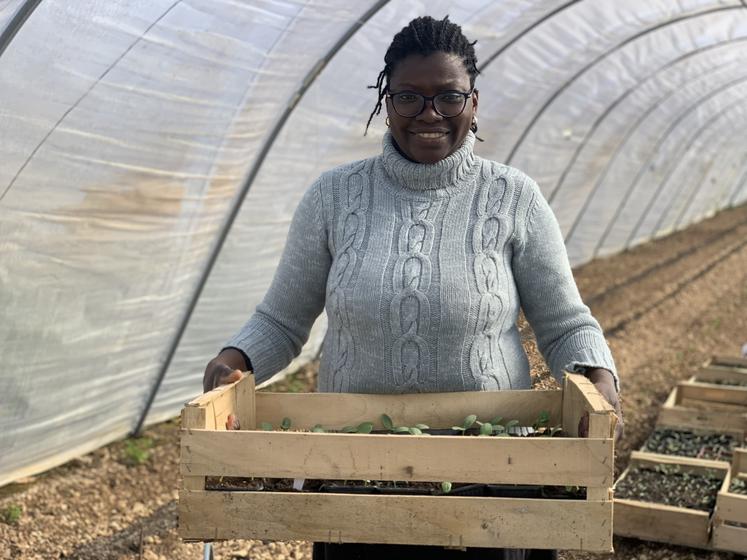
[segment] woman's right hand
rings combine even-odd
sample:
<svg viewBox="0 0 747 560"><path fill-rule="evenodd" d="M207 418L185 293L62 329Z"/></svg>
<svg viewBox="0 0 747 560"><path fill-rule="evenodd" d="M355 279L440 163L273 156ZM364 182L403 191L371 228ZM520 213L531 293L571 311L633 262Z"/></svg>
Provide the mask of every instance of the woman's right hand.
<svg viewBox="0 0 747 560"><path fill-rule="evenodd" d="M235 382L246 376L243 372L247 370L247 365L242 353L233 348L226 348L208 363L205 370L203 380L203 391L207 392L219 386Z"/></svg>

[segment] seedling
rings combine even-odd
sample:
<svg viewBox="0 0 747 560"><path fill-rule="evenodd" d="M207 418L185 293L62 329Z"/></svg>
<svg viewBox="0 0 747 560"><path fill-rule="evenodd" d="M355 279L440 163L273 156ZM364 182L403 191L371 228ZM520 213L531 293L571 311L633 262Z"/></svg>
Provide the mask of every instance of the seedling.
<svg viewBox="0 0 747 560"><path fill-rule="evenodd" d="M146 437L139 438L130 438L125 441L124 455L122 461L125 465L132 466L141 465L148 461L151 455L151 449L153 446L153 439Z"/></svg>
<svg viewBox="0 0 747 560"><path fill-rule="evenodd" d="M445 481L441 483L441 489L444 494L447 494L451 492L452 488L452 483L448 481Z"/></svg>
<svg viewBox="0 0 747 560"><path fill-rule="evenodd" d="M18 523L22 515L22 510L21 506L15 504L11 504L0 510L0 521L9 525L14 525Z"/></svg>
<svg viewBox="0 0 747 560"><path fill-rule="evenodd" d="M452 426L452 429L456 431L460 431L464 434L468 430L475 424L477 420L477 416L474 414L466 416L461 426Z"/></svg>
<svg viewBox="0 0 747 560"><path fill-rule="evenodd" d="M373 422L363 422L356 426L347 426L343 427L341 431L344 433L351 433L368 434L372 432L373 428Z"/></svg>
<svg viewBox="0 0 747 560"><path fill-rule="evenodd" d="M291 423L292 425L291 419L287 417L284 417L281 422L281 429L284 431L288 431L291 427Z"/></svg>

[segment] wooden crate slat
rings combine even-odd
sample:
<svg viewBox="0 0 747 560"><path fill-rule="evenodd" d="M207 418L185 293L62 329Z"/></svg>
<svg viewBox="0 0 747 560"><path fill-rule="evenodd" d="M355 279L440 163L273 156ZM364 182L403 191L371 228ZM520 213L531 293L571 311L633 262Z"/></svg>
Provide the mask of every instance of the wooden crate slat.
<svg viewBox="0 0 747 560"><path fill-rule="evenodd" d="M612 439L560 438L505 438L470 436L414 436L245 431L220 432L189 430L182 433L182 473L191 475L244 476L290 478L418 481L435 481L596 486L611 487L613 482Z"/></svg>
<svg viewBox="0 0 747 560"><path fill-rule="evenodd" d="M461 424L467 414L473 413L485 421L501 415L505 420L516 419L526 425L532 425L541 410L549 411L552 424L560 424L562 391L497 391L493 392L431 393L392 395L322 393L278 393L260 392L256 394L256 422L269 422L278 427L284 417L290 418L294 428L309 429L319 423L326 428L337 429L367 421L373 422L376 428L381 428L380 418L383 413L389 415L396 424L412 426L417 423L423 423L433 427L445 428Z"/></svg>
<svg viewBox="0 0 747 560"><path fill-rule="evenodd" d="M735 368L727 366L708 366L697 371L691 381L710 383L721 381L726 381L738 383L743 383L747 381L747 368Z"/></svg>
<svg viewBox="0 0 747 560"><path fill-rule="evenodd" d="M682 399L694 399L704 401L711 401L719 403L738 405L742 407L747 411L747 387L722 386L694 381L681 383L679 387Z"/></svg>
<svg viewBox="0 0 747 560"><path fill-rule="evenodd" d="M747 358L743 358L732 356L716 355L711 359L709 363L713 365L733 366L736 367L747 368Z"/></svg>
<svg viewBox="0 0 747 560"><path fill-rule="evenodd" d="M611 553L612 540L610 523L612 502L416 496L373 496L320 494L243 492L187 492L179 504L179 533L182 538L194 540L217 540L238 538L280 540L306 539L325 542L373 542L395 544L426 544L448 546L559 548Z"/></svg>
<svg viewBox="0 0 747 560"><path fill-rule="evenodd" d="M705 512L639 501L615 498L614 503L614 533L618 535L659 542L703 548L708 548L709 532L709 514Z"/></svg>
<svg viewBox="0 0 747 560"><path fill-rule="evenodd" d="M719 550L731 551L745 555L747 555L747 528L728 525L723 523L715 523L713 530L713 536L712 543L713 547Z"/></svg>

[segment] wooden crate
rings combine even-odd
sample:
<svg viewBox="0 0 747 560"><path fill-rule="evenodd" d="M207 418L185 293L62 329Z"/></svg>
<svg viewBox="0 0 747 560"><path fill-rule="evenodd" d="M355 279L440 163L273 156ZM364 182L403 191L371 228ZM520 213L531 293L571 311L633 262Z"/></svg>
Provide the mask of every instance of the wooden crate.
<svg viewBox="0 0 747 560"><path fill-rule="evenodd" d="M747 496L728 492L732 478L740 477L747 480L747 449L739 449L735 453L730 470L727 474L724 487L717 497L716 513L713 526L713 547L720 550L731 551L747 555Z"/></svg>
<svg viewBox="0 0 747 560"><path fill-rule="evenodd" d="M614 498L614 534L633 538L701 548L709 548L711 516L708 512L636 500ZM695 473L710 471L718 473L726 480L728 469L728 463L668 456L634 451L628 467L618 480L616 486L637 466L676 465L682 470ZM725 481L720 488L723 490Z"/></svg>
<svg viewBox="0 0 747 560"><path fill-rule="evenodd" d="M678 384L670 393L659 413L658 423L671 426L677 426L685 428L703 428L718 431L747 431L747 390L743 388L735 388L692 381L685 381Z"/></svg>
<svg viewBox="0 0 747 560"><path fill-rule="evenodd" d="M736 388L747 392L747 385L739 385L747 383L747 367L738 367L723 365L709 365L702 368L687 381L690 383L705 383L715 385L719 387ZM731 386L722 384L725 382L733 382L736 384Z"/></svg>
<svg viewBox="0 0 747 560"><path fill-rule="evenodd" d="M179 519L179 535L186 540L260 539L392 543L459 547L554 548L612 552L612 507L614 411L588 380L580 375L568 375L562 391L516 391L383 395L313 393L305 394L254 393L252 377L201 396L185 406L182 414ZM475 482L493 484L578 486L587 487L587 500L339 494L301 492L206 491L205 476L367 480ZM309 428L318 423L332 430L366 421L378 422L383 413L402 426L421 422L435 428L457 426L470 412L486 419L500 415L530 426L540 411L549 411L551 425L561 424L568 437L505 438L462 436L408 436L242 430L226 431L223 427L228 413L237 414L243 428L265 421L279 425L283 417L291 417L294 427ZM589 413L589 438L578 438L578 421Z"/></svg>
<svg viewBox="0 0 747 560"><path fill-rule="evenodd" d="M732 356L716 355L709 360L708 365L721 366L727 366L740 368L747 369L747 358L743 358Z"/></svg>

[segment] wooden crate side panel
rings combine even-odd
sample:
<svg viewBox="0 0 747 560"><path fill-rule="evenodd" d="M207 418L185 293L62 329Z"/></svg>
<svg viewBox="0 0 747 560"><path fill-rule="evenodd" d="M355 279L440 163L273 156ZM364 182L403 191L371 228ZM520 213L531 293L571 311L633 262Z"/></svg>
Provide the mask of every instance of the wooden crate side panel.
<svg viewBox="0 0 747 560"><path fill-rule="evenodd" d="M708 547L709 533L709 513L673 507L663 505L622 499L614 499L614 531L615 535L659 542L704 548Z"/></svg>
<svg viewBox="0 0 747 560"><path fill-rule="evenodd" d="M743 358L732 356L717 355L711 359L710 364L714 365L731 366L745 368L747 368L747 358Z"/></svg>
<svg viewBox="0 0 747 560"><path fill-rule="evenodd" d="M241 476L291 478L414 481L434 481L595 486L611 487L613 482L613 445L611 439L561 438L504 438L468 436L416 436L337 434L299 432L225 431L221 432L189 430L182 432L182 473L188 475Z"/></svg>
<svg viewBox="0 0 747 560"><path fill-rule="evenodd" d="M256 394L256 422L269 422L278 427L284 417L290 418L294 427L308 429L319 423L330 430L367 421L373 422L376 428L382 428L380 418L383 413L389 415L395 424L411 426L417 423L423 423L435 428L449 428L454 425L460 425L467 414L477 414L480 419L488 420L501 415L505 420L516 419L525 425L531 425L541 411L549 411L551 424L559 424L561 415L562 391L530 391L463 392L459 393L428 393L393 395L315 393L299 393L295 394L260 392Z"/></svg>
<svg viewBox="0 0 747 560"><path fill-rule="evenodd" d="M613 408L586 377L576 374L567 374L564 379L562 411L563 413L562 426L565 433L573 438L578 436L578 423L584 415L589 414L589 437L604 437L611 438L614 433L614 427L615 417Z"/></svg>
<svg viewBox="0 0 747 560"><path fill-rule="evenodd" d="M726 492L720 492L717 499L717 514L720 519L729 522L747 524L747 496Z"/></svg>
<svg viewBox="0 0 747 560"><path fill-rule="evenodd" d="M737 383L744 383L747 379L747 369L741 368L743 369L721 366L709 366L698 371L693 377L693 381L699 382L710 383L721 381L727 381Z"/></svg>
<svg viewBox="0 0 747 560"><path fill-rule="evenodd" d="M721 522L714 523L712 544L714 548L719 550L730 551L742 554L747 556L747 528L727 525Z"/></svg>
<svg viewBox="0 0 747 560"><path fill-rule="evenodd" d="M682 395L681 399L691 399L736 405L747 408L747 388L739 387L714 385L714 384L695 382L683 382L678 386Z"/></svg>
<svg viewBox="0 0 747 560"><path fill-rule="evenodd" d="M701 410L678 405L670 406L666 404L659 410L658 423L666 425L673 425L680 426L684 428L708 428L716 431L729 430L739 430L743 431L747 429L747 414L736 414L732 412Z"/></svg>
<svg viewBox="0 0 747 560"><path fill-rule="evenodd" d="M327 542L368 542L423 545L562 549L607 552L612 550L611 520L612 502L601 502L449 497L400 496L369 496L322 494L244 492L238 493L209 492L188 492L179 503L179 533L182 538L194 540L255 539L282 540L305 540Z"/></svg>

